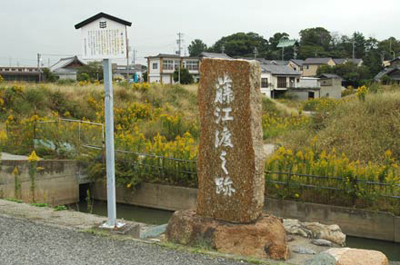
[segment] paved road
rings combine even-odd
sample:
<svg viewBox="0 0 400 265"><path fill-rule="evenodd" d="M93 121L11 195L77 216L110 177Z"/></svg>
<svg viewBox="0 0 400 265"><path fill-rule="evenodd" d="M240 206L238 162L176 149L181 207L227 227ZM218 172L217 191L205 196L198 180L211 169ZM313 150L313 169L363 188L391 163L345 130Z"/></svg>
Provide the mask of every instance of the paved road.
<svg viewBox="0 0 400 265"><path fill-rule="evenodd" d="M211 264L247 264L243 262L174 250L129 240L124 241L111 239L106 237L95 236L87 233L79 233L72 230L53 227L34 223L30 221L11 218L0 215L0 264L15 265L27 264L32 265L38 264L42 265L53 264L59 265L102 264L139 264L143 265L152 264Z"/></svg>

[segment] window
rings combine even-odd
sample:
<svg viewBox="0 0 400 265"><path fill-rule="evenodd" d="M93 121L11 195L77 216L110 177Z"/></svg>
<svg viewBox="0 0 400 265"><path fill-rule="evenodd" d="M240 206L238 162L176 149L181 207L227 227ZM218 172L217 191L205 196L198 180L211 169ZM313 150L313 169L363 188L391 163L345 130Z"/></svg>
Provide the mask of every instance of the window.
<svg viewBox="0 0 400 265"><path fill-rule="evenodd" d="M310 99L314 99L315 95L314 92L308 92L308 98Z"/></svg>
<svg viewBox="0 0 400 265"><path fill-rule="evenodd" d="M152 69L158 69L158 64L157 63L153 63Z"/></svg>
<svg viewBox="0 0 400 265"><path fill-rule="evenodd" d="M261 87L264 88L268 88L268 78L261 78Z"/></svg>
<svg viewBox="0 0 400 265"><path fill-rule="evenodd" d="M163 60L163 70L173 70L173 60Z"/></svg>
<svg viewBox="0 0 400 265"><path fill-rule="evenodd" d="M306 65L306 69L309 69L309 65Z"/></svg>
<svg viewBox="0 0 400 265"><path fill-rule="evenodd" d="M199 70L199 62L196 60L189 60L187 61L186 62L186 69L189 70Z"/></svg>
<svg viewBox="0 0 400 265"><path fill-rule="evenodd" d="M278 86L276 87L281 88L286 88L287 86L286 81L286 77L278 77Z"/></svg>

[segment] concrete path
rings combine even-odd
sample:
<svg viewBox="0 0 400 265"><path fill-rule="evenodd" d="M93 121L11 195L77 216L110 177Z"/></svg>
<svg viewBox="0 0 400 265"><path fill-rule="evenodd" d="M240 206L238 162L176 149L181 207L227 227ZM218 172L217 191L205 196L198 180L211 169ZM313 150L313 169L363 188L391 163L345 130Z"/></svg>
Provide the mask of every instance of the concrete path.
<svg viewBox="0 0 400 265"><path fill-rule="evenodd" d="M248 263L222 258L185 252L171 249L152 244L148 244L128 239L122 240L106 237L97 236L87 233L80 233L76 231L35 223L27 220L17 219L0 215L0 264L15 265L20 264L39 265L56 264L69 265L92 264L138 264L143 265L176 264L207 265L220 264L246 264Z"/></svg>
<svg viewBox="0 0 400 265"><path fill-rule="evenodd" d="M52 208L32 206L28 204L0 200L0 265L7 264L28 264L32 265L61 264L73 265L84 264L138 264L142 265L155 264L249 264L243 261L231 259L232 255L225 255L211 252L207 255L193 253L183 248L178 250L172 245L165 247L151 240L143 240L121 235L112 235L102 230L95 229L107 219L105 217L72 211L56 211ZM139 224L142 232L148 229L150 225L124 221L129 224Z"/></svg>

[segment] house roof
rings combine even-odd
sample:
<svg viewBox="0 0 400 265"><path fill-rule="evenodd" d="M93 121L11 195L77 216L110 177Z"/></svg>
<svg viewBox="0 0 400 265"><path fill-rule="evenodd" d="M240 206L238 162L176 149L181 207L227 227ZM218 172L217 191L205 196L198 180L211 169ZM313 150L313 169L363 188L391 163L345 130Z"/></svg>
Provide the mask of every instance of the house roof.
<svg viewBox="0 0 400 265"><path fill-rule="evenodd" d="M202 52L199 56L203 58L209 58L226 59L233 59L233 58L228 56L227 54L223 53L216 53L206 52Z"/></svg>
<svg viewBox="0 0 400 265"><path fill-rule="evenodd" d="M318 78L322 78L333 79L342 79L341 77L335 74L331 74L325 73L326 74L322 74L318 76Z"/></svg>
<svg viewBox="0 0 400 265"><path fill-rule="evenodd" d="M265 72L270 73L274 75L286 75L299 76L302 75L298 72L290 68L286 65L280 65L270 64L260 63L261 70L265 73Z"/></svg>
<svg viewBox="0 0 400 265"><path fill-rule="evenodd" d="M74 57L69 57L60 59L59 61L50 67L50 71L55 71L58 69L67 67L69 65L74 62L81 63L82 65L86 65L87 63L84 61L80 59L76 56L72 56Z"/></svg>
<svg viewBox="0 0 400 265"><path fill-rule="evenodd" d="M180 56L176 54L167 54L159 53L158 55L154 56L149 56L145 58L180 58Z"/></svg>
<svg viewBox="0 0 400 265"><path fill-rule="evenodd" d="M351 62L357 65L361 62L362 62L362 59L354 58L355 59L349 58L351 59L347 58L336 58L332 60L334 61L336 65L341 64L348 62Z"/></svg>
<svg viewBox="0 0 400 265"><path fill-rule="evenodd" d="M317 65L322 64L326 64L331 60L333 59L331 58L307 58L304 62L303 64L306 65L310 65L315 64Z"/></svg>
<svg viewBox="0 0 400 265"><path fill-rule="evenodd" d="M303 66L304 62L304 60L296 59L291 59L290 61L294 63L299 66Z"/></svg>
<svg viewBox="0 0 400 265"><path fill-rule="evenodd" d="M75 25L75 29L78 29L98 19L103 18L103 17L111 20L116 22L127 26L131 26L132 24L132 23L110 15L102 12L99 13Z"/></svg>
<svg viewBox="0 0 400 265"><path fill-rule="evenodd" d="M290 62L288 61L274 60L270 60L264 59L260 58L262 59L256 59L261 63L271 65L286 65Z"/></svg>
<svg viewBox="0 0 400 265"><path fill-rule="evenodd" d="M375 81L379 81L382 77L386 75L390 75L392 73L396 71L400 71L400 66L396 66L398 67L392 67L386 68L379 72L374 78ZM399 80L399 78L394 78L394 80Z"/></svg>

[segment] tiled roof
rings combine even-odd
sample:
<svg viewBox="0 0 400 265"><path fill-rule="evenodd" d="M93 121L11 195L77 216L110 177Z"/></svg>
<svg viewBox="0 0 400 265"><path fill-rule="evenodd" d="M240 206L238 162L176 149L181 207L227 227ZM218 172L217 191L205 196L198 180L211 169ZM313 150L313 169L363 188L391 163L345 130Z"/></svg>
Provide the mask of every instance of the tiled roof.
<svg viewBox="0 0 400 265"><path fill-rule="evenodd" d="M304 62L305 65L316 64L326 64L332 59L330 58L307 58Z"/></svg>
<svg viewBox="0 0 400 265"><path fill-rule="evenodd" d="M303 66L304 62L304 60L296 59L292 59L289 61L291 61L297 65L299 66Z"/></svg>
<svg viewBox="0 0 400 265"><path fill-rule="evenodd" d="M262 72L266 72L270 73L274 75L287 75L300 76L301 74L285 65L280 65L270 64L260 63L261 68Z"/></svg>
<svg viewBox="0 0 400 265"><path fill-rule="evenodd" d="M200 57L205 58L209 58L226 59L234 59L230 57L224 53L216 53L206 52L202 52L200 55Z"/></svg>

